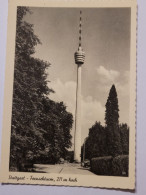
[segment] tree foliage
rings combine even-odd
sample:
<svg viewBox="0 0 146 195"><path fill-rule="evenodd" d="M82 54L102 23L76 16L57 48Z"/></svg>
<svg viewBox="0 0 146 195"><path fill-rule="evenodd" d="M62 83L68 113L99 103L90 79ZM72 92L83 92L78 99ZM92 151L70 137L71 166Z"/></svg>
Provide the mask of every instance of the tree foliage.
<svg viewBox="0 0 146 195"><path fill-rule="evenodd" d="M111 89L110 90L108 98L105 106L106 106L105 116L105 120L107 133L107 142L108 154L114 156L121 154L122 152L121 144L120 139L119 122L119 112L118 99L116 90L115 85L112 85Z"/></svg>
<svg viewBox="0 0 146 195"><path fill-rule="evenodd" d="M105 129L100 123L101 122L95 122L95 123L89 130L89 134L87 140L86 138L85 147L85 159L90 159L94 157L105 156L107 154L106 147L106 142L105 144L106 140Z"/></svg>
<svg viewBox="0 0 146 195"><path fill-rule="evenodd" d="M124 125L123 123L119 125L120 133L120 137L122 149L122 153L125 155L128 155L129 153L129 128L127 124L125 123Z"/></svg>
<svg viewBox="0 0 146 195"><path fill-rule="evenodd" d="M65 104L64 106L63 102L58 103L51 100L48 100L48 98L44 98L43 101L44 109L42 113L43 117L40 125L40 129L41 127L47 131L44 134L44 136L46 140L45 146L48 148L47 157L47 163L53 163L53 164L59 161L60 158L64 158L65 159L67 151L67 149L71 147L71 141L72 135L71 137L70 131L72 127L73 119L72 114L67 112L66 109ZM42 158L40 155L39 162L41 162Z"/></svg>
<svg viewBox="0 0 146 195"><path fill-rule="evenodd" d="M89 133L87 138L82 147L82 159L83 161L84 146L85 148L85 159L90 159L90 160L95 157L111 156L115 157L121 154L125 155L129 154L129 128L127 124L119 124L119 111L117 94L115 86L113 85L110 90L106 105L105 120L106 124L105 127L100 124L100 122L95 122L95 124L89 129Z"/></svg>
<svg viewBox="0 0 146 195"><path fill-rule="evenodd" d="M23 20L23 18L30 10L26 7L18 7L17 12L16 42L15 53L14 81L13 90L12 122L11 131L10 166L11 170L16 169L14 170L24 171L23 165L27 162L35 162L40 160L41 158L48 162L53 163L57 162L60 157L64 157L66 151L71 145L71 138L70 131L72 127L72 121L73 123L72 115L66 111L66 108L62 101L60 104L49 99L49 94L54 91L48 87L48 76L46 72L50 65L49 63L31 56L35 53L35 46L41 43L39 39L34 33L33 25L28 23ZM52 157L51 155L55 155Z"/></svg>

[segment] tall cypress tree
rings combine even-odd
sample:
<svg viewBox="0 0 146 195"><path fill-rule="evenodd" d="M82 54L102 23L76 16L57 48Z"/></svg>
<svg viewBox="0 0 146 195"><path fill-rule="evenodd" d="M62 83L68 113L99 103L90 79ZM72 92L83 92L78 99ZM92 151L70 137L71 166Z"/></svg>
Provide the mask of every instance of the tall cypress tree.
<svg viewBox="0 0 146 195"><path fill-rule="evenodd" d="M105 104L106 109L105 116L105 120L107 132L107 143L108 155L116 156L122 153L121 145L120 140L119 122L119 112L118 99L116 90L115 85L112 85L111 89L110 90L106 105Z"/></svg>

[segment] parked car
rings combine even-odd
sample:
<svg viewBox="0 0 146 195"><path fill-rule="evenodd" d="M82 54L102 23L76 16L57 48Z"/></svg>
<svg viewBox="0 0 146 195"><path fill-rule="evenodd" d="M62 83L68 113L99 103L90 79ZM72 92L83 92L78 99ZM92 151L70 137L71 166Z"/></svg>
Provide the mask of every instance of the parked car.
<svg viewBox="0 0 146 195"><path fill-rule="evenodd" d="M90 160L86 159L85 159L83 163L83 166L86 167L90 167Z"/></svg>
<svg viewBox="0 0 146 195"><path fill-rule="evenodd" d="M62 158L59 159L59 164L64 164L64 161L66 161Z"/></svg>

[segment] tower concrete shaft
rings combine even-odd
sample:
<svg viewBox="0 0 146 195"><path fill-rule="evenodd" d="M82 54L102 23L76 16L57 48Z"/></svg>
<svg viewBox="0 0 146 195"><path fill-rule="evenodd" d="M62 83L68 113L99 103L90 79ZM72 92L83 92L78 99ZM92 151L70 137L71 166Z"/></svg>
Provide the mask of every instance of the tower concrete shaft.
<svg viewBox="0 0 146 195"><path fill-rule="evenodd" d="M76 105L75 122L75 127L74 144L74 161L77 162L81 162L81 65L78 65L77 68L77 80L76 97Z"/></svg>
<svg viewBox="0 0 146 195"><path fill-rule="evenodd" d="M82 49L81 44L81 37L82 29L81 31L82 23L81 24L82 19L81 14L82 13L80 10L80 16L79 33L79 45L78 50L79 51L75 52L75 62L77 65L77 80L76 97L76 104L75 121L75 126L74 143L74 161L79 163L80 161L81 163L81 69L82 65L84 62L85 58L85 54Z"/></svg>

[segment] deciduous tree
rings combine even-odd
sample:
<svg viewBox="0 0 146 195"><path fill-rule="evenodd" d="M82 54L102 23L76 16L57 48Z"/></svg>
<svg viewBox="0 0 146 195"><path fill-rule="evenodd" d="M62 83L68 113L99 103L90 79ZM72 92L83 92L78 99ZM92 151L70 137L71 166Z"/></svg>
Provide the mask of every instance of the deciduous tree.
<svg viewBox="0 0 146 195"><path fill-rule="evenodd" d="M35 53L35 46L41 42L34 32L33 25L28 23L24 21L23 17L30 11L28 7L18 7L17 12L16 42L15 53L14 81L13 90L12 122L11 131L10 165L10 170L14 170L25 171L24 165L29 162L34 163L39 159L43 159L53 163L57 161L59 157L64 157L66 149L71 146L70 138L71 140L70 130L72 126L72 114L68 113L63 103L57 103L49 99L49 94L54 91L49 87L48 80L48 75L46 69L48 69L50 65L49 63L31 56ZM55 160L50 158L51 154L54 156Z"/></svg>

